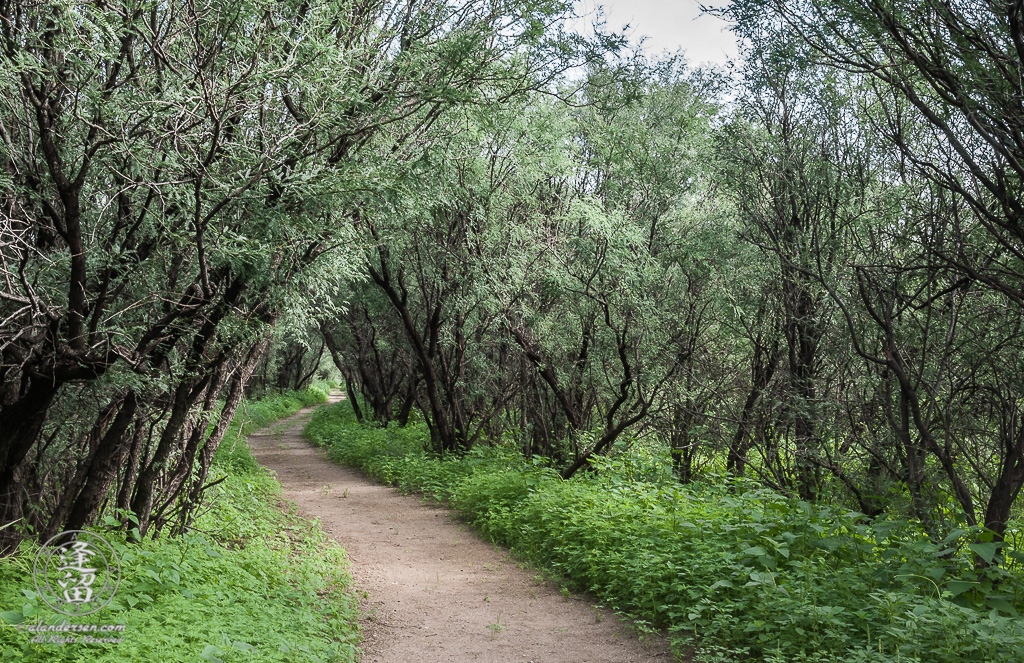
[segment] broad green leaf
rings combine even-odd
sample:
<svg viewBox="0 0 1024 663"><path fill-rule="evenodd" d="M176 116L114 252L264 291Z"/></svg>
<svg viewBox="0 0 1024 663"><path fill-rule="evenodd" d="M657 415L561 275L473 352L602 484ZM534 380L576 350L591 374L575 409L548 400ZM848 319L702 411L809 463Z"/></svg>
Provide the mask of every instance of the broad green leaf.
<svg viewBox="0 0 1024 663"><path fill-rule="evenodd" d="M978 586L978 583L974 582L960 581L951 581L947 583L946 587L952 596L957 596Z"/></svg>
<svg viewBox="0 0 1024 663"><path fill-rule="evenodd" d="M998 547L995 542L987 542L985 543L974 543L968 544L969 549L987 563L991 563L995 557Z"/></svg>
<svg viewBox="0 0 1024 663"><path fill-rule="evenodd" d="M0 612L0 619L9 624L19 624L25 620L25 616L21 612L13 611Z"/></svg>

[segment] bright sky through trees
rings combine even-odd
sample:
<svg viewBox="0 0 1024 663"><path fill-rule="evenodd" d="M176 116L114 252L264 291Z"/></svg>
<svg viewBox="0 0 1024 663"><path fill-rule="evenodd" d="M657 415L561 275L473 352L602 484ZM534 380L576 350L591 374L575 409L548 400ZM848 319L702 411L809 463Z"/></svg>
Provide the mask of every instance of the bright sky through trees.
<svg viewBox="0 0 1024 663"><path fill-rule="evenodd" d="M694 65L706 63L723 64L729 59L737 56L736 40L724 21L708 15L701 15L698 0L577 0L577 11L583 16L592 15L598 5L604 6L608 29L618 31L627 23L630 27L627 32L632 42L636 43L646 36L644 46L649 54L657 54L665 51L674 52L681 47L685 51L688 61Z"/></svg>

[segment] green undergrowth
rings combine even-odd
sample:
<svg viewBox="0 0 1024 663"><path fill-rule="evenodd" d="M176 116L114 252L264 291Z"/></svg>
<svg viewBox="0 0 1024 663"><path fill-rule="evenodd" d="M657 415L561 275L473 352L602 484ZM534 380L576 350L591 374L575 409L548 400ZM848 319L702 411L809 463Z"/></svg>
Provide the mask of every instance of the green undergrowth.
<svg viewBox="0 0 1024 663"><path fill-rule="evenodd" d="M356 606L348 590L347 560L343 551L323 533L318 523L279 508L280 484L254 461L243 435L307 406L327 400L323 390L270 396L241 410L223 444L232 446L216 456L210 477L227 477L211 489L194 529L181 537L136 542L114 527L114 519L95 529L118 550L123 578L111 605L88 617L63 617L47 607L35 593L31 568L39 546L26 541L15 556L0 559L0 658L4 661L198 662L273 661L289 662L356 661L358 639ZM65 619L72 624L124 625L124 633L87 633L94 638L121 637L121 643L89 644L37 644L24 626L37 624L58 625Z"/></svg>
<svg viewBox="0 0 1024 663"><path fill-rule="evenodd" d="M698 660L797 662L1024 662L1024 589L1018 551L985 570L974 570L974 555L997 561L997 546L975 532L954 531L943 545L931 543L912 523L877 519L870 523L860 514L790 499L747 483L680 485L663 472L637 472L629 455L600 462L595 470L563 482L553 471L506 447L482 448L460 458L435 459L422 452L427 431L421 426L382 429L358 425L347 402L318 410L304 434L328 450L336 461L357 467L380 480L448 502L492 540L511 547L517 555L558 573L647 628L666 629L679 651L697 651Z"/></svg>

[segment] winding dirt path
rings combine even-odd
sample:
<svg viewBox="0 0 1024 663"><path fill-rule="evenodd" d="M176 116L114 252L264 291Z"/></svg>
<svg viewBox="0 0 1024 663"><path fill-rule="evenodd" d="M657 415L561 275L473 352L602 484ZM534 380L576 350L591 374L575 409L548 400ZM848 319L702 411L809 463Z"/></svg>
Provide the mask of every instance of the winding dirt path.
<svg viewBox="0 0 1024 663"><path fill-rule="evenodd" d="M324 530L348 551L357 590L367 593L362 605L363 663L439 663L443 662L546 663L667 663L673 660L665 643L649 636L642 641L612 613L595 608L578 596L565 597L551 583L518 566L508 553L483 541L449 511L374 482L355 471L331 463L320 450L301 438L301 430L311 415L312 407L248 437L258 462L276 472L286 499L295 502L303 514L320 519Z"/></svg>

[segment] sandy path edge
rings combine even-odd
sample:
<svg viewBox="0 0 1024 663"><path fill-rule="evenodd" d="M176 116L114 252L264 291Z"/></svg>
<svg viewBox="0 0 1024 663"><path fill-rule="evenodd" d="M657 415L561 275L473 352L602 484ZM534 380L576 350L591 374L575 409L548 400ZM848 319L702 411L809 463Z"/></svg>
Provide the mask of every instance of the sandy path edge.
<svg viewBox="0 0 1024 663"><path fill-rule="evenodd" d="M301 438L301 431L315 408L308 408L249 436L248 441L259 463L277 473L286 499L295 503L302 514L319 519L326 533L348 550L357 591L367 594L362 604L363 663L517 662L550 663L588 663L669 662L673 660L665 641L649 635L641 641L613 613L593 607L580 597L564 597L552 584L519 567L507 552L482 540L448 510L374 482L358 472L329 462L324 452Z"/></svg>

